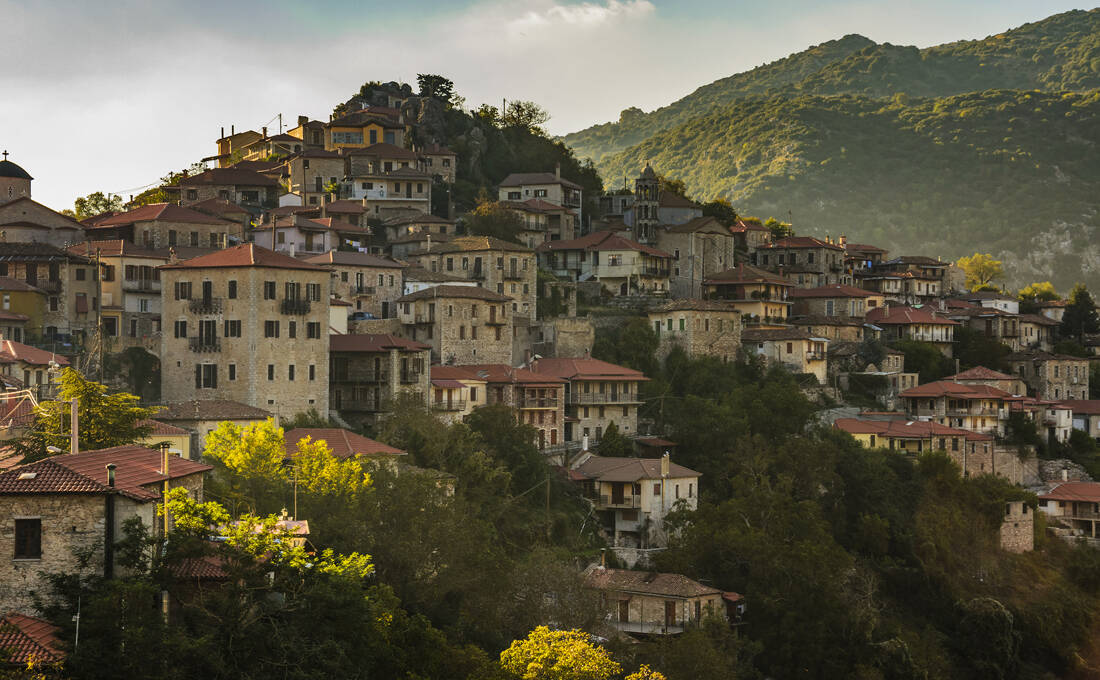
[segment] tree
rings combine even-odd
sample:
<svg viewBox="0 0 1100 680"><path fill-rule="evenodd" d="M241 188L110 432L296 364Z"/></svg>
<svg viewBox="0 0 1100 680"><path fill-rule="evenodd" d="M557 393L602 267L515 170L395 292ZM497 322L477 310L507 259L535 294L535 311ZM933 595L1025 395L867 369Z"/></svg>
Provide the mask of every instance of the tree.
<svg viewBox="0 0 1100 680"><path fill-rule="evenodd" d="M702 211L703 215L715 218L718 222L727 227L731 227L736 223L738 216L735 210L729 202L729 201L723 198L718 198L702 205Z"/></svg>
<svg viewBox="0 0 1100 680"><path fill-rule="evenodd" d="M793 231L790 223L781 222L773 217L769 217L763 224L771 232L772 240L778 240L789 237L793 235Z"/></svg>
<svg viewBox="0 0 1100 680"><path fill-rule="evenodd" d="M460 99L455 92L453 81L439 75L429 74L417 74L418 94L421 97L440 99L450 106L457 105Z"/></svg>
<svg viewBox="0 0 1100 680"><path fill-rule="evenodd" d="M123 207L123 199L117 195L109 195L102 192L95 192L83 197L78 197L74 202L74 210L62 212L68 214L78 220L82 220L109 212L121 211Z"/></svg>
<svg viewBox="0 0 1100 680"><path fill-rule="evenodd" d="M550 114L544 109L534 102L521 100L507 101L506 106L500 120L503 126L523 129L539 135L544 135L542 126L550 120Z"/></svg>
<svg viewBox="0 0 1100 680"><path fill-rule="evenodd" d="M687 187L685 181L681 179L674 179L663 176L658 177L660 190L666 192L687 198Z"/></svg>
<svg viewBox="0 0 1100 680"><path fill-rule="evenodd" d="M467 233L474 235L490 236L512 242L519 243L519 234L525 227L523 219L515 212L496 201L482 200L473 211L468 214L466 220Z"/></svg>
<svg viewBox="0 0 1100 680"><path fill-rule="evenodd" d="M598 451L600 456L609 457L627 457L632 455L633 451L633 447L630 439L621 434L615 422L611 422L603 433L602 437L598 444Z"/></svg>
<svg viewBox="0 0 1100 680"><path fill-rule="evenodd" d="M1033 302L1052 301L1060 299L1053 285L1050 281L1031 283L1018 291L1018 299L1022 302Z"/></svg>
<svg viewBox="0 0 1100 680"><path fill-rule="evenodd" d="M162 203L178 199L178 194L174 198L165 188L177 186L185 176L200 174L206 170L205 162L194 162L186 169L179 171L172 171L160 179L160 185L142 192L125 206L130 209L153 203Z"/></svg>
<svg viewBox="0 0 1100 680"><path fill-rule="evenodd" d="M920 383L936 381L954 372L953 362L942 354L936 346L930 343L911 340L899 340L894 342L892 346L905 354L905 365L907 372L918 372Z"/></svg>
<svg viewBox="0 0 1100 680"><path fill-rule="evenodd" d="M974 255L961 257L955 264L964 272L967 289L974 291L1004 277L1003 263L993 258L991 254L974 253Z"/></svg>
<svg viewBox="0 0 1100 680"><path fill-rule="evenodd" d="M1093 299L1085 285L1078 283L1073 289L1069 297L1069 302L1065 309L1060 330L1062 336L1068 338L1075 338L1083 345L1084 335L1100 333L1100 319Z"/></svg>
<svg viewBox="0 0 1100 680"><path fill-rule="evenodd" d="M510 677L519 680L609 680L620 673L621 669L604 648L592 645L587 634L579 630L552 631L545 626L539 626L524 639L515 641L500 656L501 667Z"/></svg>
<svg viewBox="0 0 1100 680"><path fill-rule="evenodd" d="M74 369L67 368L62 371L59 383L58 400L45 401L40 404L29 432L14 445L27 462L45 457L48 453L47 447L55 447L66 451L70 449L70 435L71 399L77 399L79 450L93 450L141 442L151 431L150 426L141 423L155 415L155 409L141 407L137 396L124 392L110 393L107 386L87 379Z"/></svg>

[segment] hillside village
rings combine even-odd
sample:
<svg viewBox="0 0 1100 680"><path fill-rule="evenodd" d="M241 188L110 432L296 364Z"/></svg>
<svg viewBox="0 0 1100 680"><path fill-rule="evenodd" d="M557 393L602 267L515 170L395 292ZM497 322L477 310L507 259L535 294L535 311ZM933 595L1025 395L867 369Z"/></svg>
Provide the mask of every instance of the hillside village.
<svg viewBox="0 0 1100 680"><path fill-rule="evenodd" d="M716 211L692 200L656 166L639 166L630 189L591 195L563 164L513 168L471 204L469 148L426 125L418 98L377 92L345 103L326 121L302 116L286 130L221 130L198 165L158 188L156 199L77 218L35 201L32 173L14 154L0 161L0 435L4 442L0 490L0 595L14 661L63 659L74 652L47 575L83 569L85 577L110 580L137 568L113 545L135 526L164 541L194 500L241 501L218 531L251 524L264 503L243 503L253 472L217 451L264 431L277 437L279 489L270 531L313 555L339 543L323 529L326 511L298 464L319 441L329 462L369 471L373 484L421 484L443 508L479 483L425 433L472 427L492 445L530 452L542 465L502 471L530 481L522 522L533 535L590 532L572 560L574 585L598 597L596 621L606 638L642 642L682 637L719 619L734 640L752 639L781 605L750 588L756 577L730 581L676 556L703 525L689 518L707 498L737 497L734 467L718 462L723 444L686 419L723 400L732 384L696 389L710 376L752 375L738 415L761 451L772 438L812 435L870 457L882 449L919 469L933 453L955 472L942 488L996 490L995 521L973 530L993 546L983 559L1010 563L1036 551L1060 554L1078 541L1096 547L1100 488L1093 459L1100 436L1100 326L1088 291L1029 299L941 258L934 242L919 252L890 252L852 233L810 238L793 225ZM132 441L86 450L77 431L98 422L68 391L91 380L136 396L128 408L150 409ZM215 550L170 566L175 585L156 597L166 622L188 621L196 599L233 581L227 559ZM759 408L771 388L788 395L770 405L797 403L803 415ZM511 417L507 436L489 428L488 415L504 411ZM870 541L875 512L865 509L854 532ZM378 560L381 583L385 545L363 544L355 549ZM565 585L531 584L540 597L564 598ZM459 625L425 604L422 613L441 629ZM551 519L567 501L580 516ZM63 433L44 430L47 412Z"/></svg>

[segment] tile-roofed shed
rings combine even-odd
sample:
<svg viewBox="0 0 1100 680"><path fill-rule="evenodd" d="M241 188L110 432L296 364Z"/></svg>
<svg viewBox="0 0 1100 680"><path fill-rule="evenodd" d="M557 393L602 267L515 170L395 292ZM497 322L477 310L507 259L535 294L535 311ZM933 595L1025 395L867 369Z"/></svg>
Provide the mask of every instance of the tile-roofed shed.
<svg viewBox="0 0 1100 680"><path fill-rule="evenodd" d="M1095 482L1071 481L1061 483L1053 489L1045 494L1040 494L1038 499L1100 503L1100 483Z"/></svg>
<svg viewBox="0 0 1100 680"><path fill-rule="evenodd" d="M264 248L253 243L246 243L223 250L217 251L181 262L162 266L161 269L187 269L210 268L250 267L310 270L324 270L325 268Z"/></svg>
<svg viewBox="0 0 1100 680"><path fill-rule="evenodd" d="M722 594L721 590L700 583L680 574L651 572L595 567L587 572L584 579L585 585L595 589L659 596L681 598L689 598L710 595Z"/></svg>
<svg viewBox="0 0 1100 680"><path fill-rule="evenodd" d="M379 455L396 456L407 455L405 451L390 446L383 443L341 428L296 428L285 432L286 459L292 459L297 451L298 442L308 437L314 442L323 440L332 451L333 455L338 458L344 459L356 456L375 456Z"/></svg>

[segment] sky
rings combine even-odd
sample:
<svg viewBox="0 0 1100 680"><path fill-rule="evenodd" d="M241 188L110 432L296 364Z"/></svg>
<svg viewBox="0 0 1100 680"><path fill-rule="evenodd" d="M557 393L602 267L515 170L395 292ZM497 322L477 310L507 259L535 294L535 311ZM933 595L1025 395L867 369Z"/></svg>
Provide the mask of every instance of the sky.
<svg viewBox="0 0 1100 680"><path fill-rule="evenodd" d="M562 134L618 118L620 110L634 105L648 111L671 102L712 81L850 33L859 33L876 41L922 46L979 38L1080 6L1054 0L937 0L882 2L850 0L426 0L377 2L373 0L194 0L184 3L149 0L0 0L0 99L0 148L34 177L33 198L58 210L71 207L75 197L102 190L128 198L167 174L213 153L221 128L278 130L277 114L292 125L299 114L326 121L332 109L370 80L415 82L416 73L438 73L452 79L469 106L515 98L536 101L550 112L549 132Z"/></svg>

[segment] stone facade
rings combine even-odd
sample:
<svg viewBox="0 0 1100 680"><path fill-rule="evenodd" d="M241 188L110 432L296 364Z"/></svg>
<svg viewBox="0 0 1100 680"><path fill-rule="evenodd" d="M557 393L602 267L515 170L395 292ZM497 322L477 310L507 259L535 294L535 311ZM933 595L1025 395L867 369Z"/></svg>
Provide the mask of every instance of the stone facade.
<svg viewBox="0 0 1100 680"><path fill-rule="evenodd" d="M426 270L477 282L481 288L512 298L511 310L514 315L532 318L536 318L537 294L537 266L534 252L529 248L491 237L473 236L456 238L444 243L432 244L430 248L410 255L410 260Z"/></svg>
<svg viewBox="0 0 1100 680"><path fill-rule="evenodd" d="M810 237L793 236L765 245L757 251L758 266L780 272L784 272L788 270L804 274L800 287L811 288L833 284L852 284L852 276L846 272L844 264L844 249L836 244Z"/></svg>
<svg viewBox="0 0 1100 680"><path fill-rule="evenodd" d="M1003 550L1015 553L1031 552L1034 548L1034 517L1035 513L1024 501L1013 501L1005 504L1005 516L1000 528L1000 545Z"/></svg>
<svg viewBox="0 0 1100 680"><path fill-rule="evenodd" d="M330 294L338 299L347 301L354 306L348 312L368 312L378 318L392 318L396 316L396 300L404 294L404 272L406 265L386 258L360 253L341 251L332 251L318 256L307 258L307 262L328 268L332 271Z"/></svg>
<svg viewBox="0 0 1100 680"><path fill-rule="evenodd" d="M538 326L538 338L533 349L533 353L546 357L559 357L582 356L591 352L595 341L595 328L591 320L587 318L566 317L541 321Z"/></svg>
<svg viewBox="0 0 1100 680"><path fill-rule="evenodd" d="M324 188L335 182L342 182L345 175L345 158L338 153L319 149L309 149L289 159L285 166L289 176L289 192L301 196L303 205L312 206L321 204L329 193Z"/></svg>
<svg viewBox="0 0 1100 680"><path fill-rule="evenodd" d="M46 293L45 306L41 318L41 327L26 327L26 336L32 342L72 333L75 342L93 336L96 325L96 309L99 304L94 264L90 260L45 244L0 243L0 275L26 282Z"/></svg>
<svg viewBox="0 0 1100 680"><path fill-rule="evenodd" d="M83 225L74 219L59 213L27 197L19 198L6 202L0 194L0 223L4 243L47 243L61 248L83 240L84 236Z"/></svg>
<svg viewBox="0 0 1100 680"><path fill-rule="evenodd" d="M340 412L343 418L354 425L375 424L380 416L392 411L392 402L403 394L416 394L425 406L429 405L430 391L430 346L390 336L358 335L342 335L330 337L330 409Z"/></svg>
<svg viewBox="0 0 1100 680"><path fill-rule="evenodd" d="M398 319L402 326L403 337L431 345L433 362L452 364L493 363L512 364L513 330L512 299L482 288L444 285L428 288L397 299Z"/></svg>
<svg viewBox="0 0 1100 680"><path fill-rule="evenodd" d="M735 241L733 235L713 218L703 217L679 225L658 227L656 234L656 247L672 255L669 289L672 296L679 298L697 298L702 296L702 282L709 275L724 271L734 265Z"/></svg>
<svg viewBox="0 0 1100 680"><path fill-rule="evenodd" d="M1089 398L1089 361L1083 358L1066 355L1057 355L1044 352L1017 352L1006 357L1012 373L1019 376L1026 384L1030 392L1039 399L1060 400Z"/></svg>
<svg viewBox="0 0 1100 680"><path fill-rule="evenodd" d="M657 354L664 359L674 347L680 347L689 357L712 356L728 361L736 360L741 345L742 323L741 313L727 304L714 301L692 300L680 300L651 311L648 316L659 341Z"/></svg>
<svg viewBox="0 0 1100 680"><path fill-rule="evenodd" d="M328 410L329 271L255 246L245 245L163 268L162 398L169 403L191 399L227 399L262 408L287 418L311 408L325 414ZM259 253L249 263L249 252Z"/></svg>

